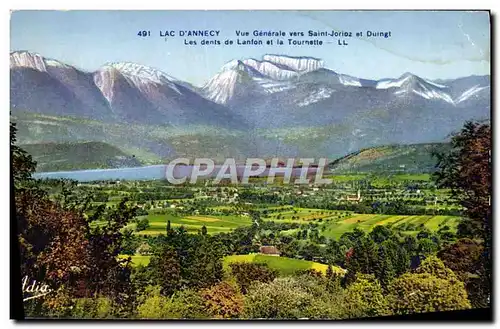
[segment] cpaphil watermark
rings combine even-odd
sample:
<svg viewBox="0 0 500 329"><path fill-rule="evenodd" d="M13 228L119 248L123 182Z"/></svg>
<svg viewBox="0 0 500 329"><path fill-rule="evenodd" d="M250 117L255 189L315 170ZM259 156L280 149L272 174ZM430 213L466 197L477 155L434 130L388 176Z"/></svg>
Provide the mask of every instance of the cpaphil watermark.
<svg viewBox="0 0 500 329"><path fill-rule="evenodd" d="M25 276L22 281L23 302L28 300L42 297L52 292L52 289L47 285L42 283L35 280L30 280L28 276Z"/></svg>
<svg viewBox="0 0 500 329"><path fill-rule="evenodd" d="M327 166L327 162L326 158L320 158L316 165L313 158L301 158L296 161L293 157L282 163L278 158L273 158L268 165L264 159L256 158L248 158L244 164L237 164L234 158L227 158L222 165L216 165L212 159L206 158L195 158L192 164L188 158L179 158L172 161L167 165L166 172L166 179L172 184L196 183L198 179L214 178L214 183L219 183L225 179L229 179L232 184L248 184L250 177L267 177L267 183L272 184L277 176L283 176L283 184L329 184L333 181L322 177ZM296 178L292 182L292 177Z"/></svg>

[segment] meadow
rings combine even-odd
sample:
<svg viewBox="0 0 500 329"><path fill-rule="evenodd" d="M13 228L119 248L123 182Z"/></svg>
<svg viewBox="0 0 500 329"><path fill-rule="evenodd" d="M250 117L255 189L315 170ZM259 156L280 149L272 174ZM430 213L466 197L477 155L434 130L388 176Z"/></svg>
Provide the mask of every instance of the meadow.
<svg viewBox="0 0 500 329"><path fill-rule="evenodd" d="M119 255L119 258L124 259L131 257L132 265L134 266L138 266L143 265L141 266L146 266L149 264L151 256L143 255L131 255L133 256L125 255Z"/></svg>
<svg viewBox="0 0 500 329"><path fill-rule="evenodd" d="M328 267L327 265L311 261L274 256L252 253L254 254L225 256L223 263L226 272L229 268L229 264L237 262L266 263L269 268L277 270L282 275L290 275L299 270L304 270L313 269L325 273ZM344 270L334 265L333 270L340 273L344 273Z"/></svg>

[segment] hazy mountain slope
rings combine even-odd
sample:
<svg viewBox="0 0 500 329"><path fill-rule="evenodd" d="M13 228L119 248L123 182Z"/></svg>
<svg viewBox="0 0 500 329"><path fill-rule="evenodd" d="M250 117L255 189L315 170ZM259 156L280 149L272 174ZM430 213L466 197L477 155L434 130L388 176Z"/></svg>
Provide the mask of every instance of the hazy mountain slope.
<svg viewBox="0 0 500 329"><path fill-rule="evenodd" d="M131 167L140 166L141 162L134 157L126 154L117 148L108 144L99 142L85 142L69 143L50 143L28 144L20 144L22 148L32 155L37 164L37 172L52 171L59 171L83 169L98 168L106 168Z"/></svg>
<svg viewBox="0 0 500 329"><path fill-rule="evenodd" d="M329 166L332 172L336 173L359 172L396 172L417 173L434 172L437 161L436 158L432 156L433 152L448 152L451 148L451 144L447 143L429 143L425 144L393 145L383 146L363 149L331 162Z"/></svg>

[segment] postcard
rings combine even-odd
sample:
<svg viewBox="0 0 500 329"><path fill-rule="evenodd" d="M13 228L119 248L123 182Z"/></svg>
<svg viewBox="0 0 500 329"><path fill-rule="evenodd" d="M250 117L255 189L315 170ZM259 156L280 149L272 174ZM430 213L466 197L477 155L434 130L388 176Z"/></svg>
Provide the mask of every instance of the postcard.
<svg viewBox="0 0 500 329"><path fill-rule="evenodd" d="M491 272L492 267L490 13L486 11L138 11L31 11L19 10L11 13L10 71L11 221L12 234L11 299L18 302L16 319L247 320L460 319L473 315L480 320L490 320Z"/></svg>

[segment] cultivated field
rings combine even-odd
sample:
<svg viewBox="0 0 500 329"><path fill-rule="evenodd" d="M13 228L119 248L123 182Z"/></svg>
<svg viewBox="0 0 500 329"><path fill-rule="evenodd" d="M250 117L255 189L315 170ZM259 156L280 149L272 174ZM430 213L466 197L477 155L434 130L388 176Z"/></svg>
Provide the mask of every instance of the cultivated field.
<svg viewBox="0 0 500 329"><path fill-rule="evenodd" d="M335 221L330 221L324 224L322 234L326 236L326 237L338 239L344 233L352 230L357 227L366 231L369 231L378 225L390 225L394 228L400 228L408 234L417 233L425 227L433 232L446 225L453 230L457 228L459 217L455 216L442 216L422 215L418 216L392 215L364 214L354 214L346 219ZM413 229L405 229L408 227Z"/></svg>
<svg viewBox="0 0 500 329"><path fill-rule="evenodd" d="M172 228L183 226L189 233L196 233L201 230L204 225L206 227L209 234L227 232L240 226L251 225L251 220L248 216L228 215L230 216L220 215L216 216L202 215L196 215L179 217L171 214L151 214L147 216L150 225L147 229L136 233L144 235L149 235L166 234L166 229L168 221L170 220ZM135 224L130 224L130 227L135 227Z"/></svg>

